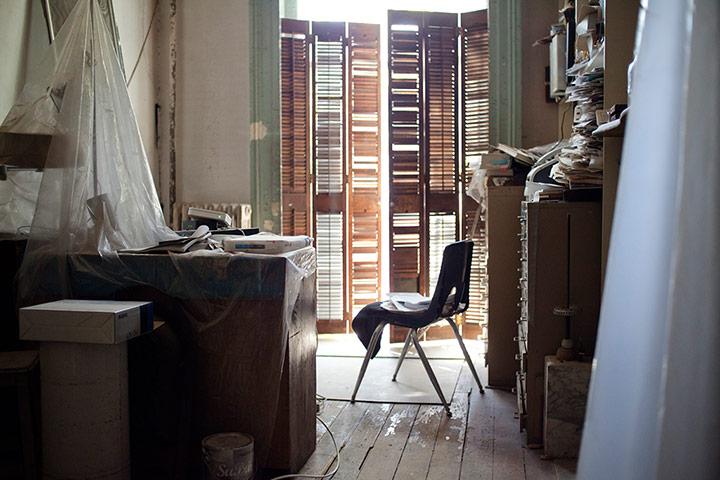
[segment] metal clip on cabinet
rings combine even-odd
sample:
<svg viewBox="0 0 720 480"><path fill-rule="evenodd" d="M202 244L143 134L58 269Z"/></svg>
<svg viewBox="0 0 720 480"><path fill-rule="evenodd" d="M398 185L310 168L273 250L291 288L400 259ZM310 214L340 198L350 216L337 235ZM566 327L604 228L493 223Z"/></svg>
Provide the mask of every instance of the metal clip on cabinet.
<svg viewBox="0 0 720 480"><path fill-rule="evenodd" d="M573 317L571 331L573 340L588 361L593 356L600 307L601 229L601 204L597 202L522 202L520 219L521 241L520 255L522 264L518 287L520 294L519 310L520 314L517 324L517 338L519 367L516 376L520 429L527 428L527 444L543 443L544 359L545 355L554 355L564 336L565 324L563 319L553 314L553 307L567 303L567 261L568 215L570 218L570 302L580 308L580 312Z"/></svg>

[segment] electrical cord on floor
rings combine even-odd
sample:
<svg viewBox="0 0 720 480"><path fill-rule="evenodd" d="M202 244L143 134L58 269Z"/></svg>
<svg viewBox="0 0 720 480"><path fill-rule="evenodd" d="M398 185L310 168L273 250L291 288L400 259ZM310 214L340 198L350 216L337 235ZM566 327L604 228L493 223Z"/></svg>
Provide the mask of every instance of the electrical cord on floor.
<svg viewBox="0 0 720 480"><path fill-rule="evenodd" d="M284 475L272 478L271 480L277 480L299 478L318 478L316 479L332 478L337 472L339 468L340 460L339 453L339 449L335 439L328 425L317 415L317 420L324 426L330 436L333 443L335 449L335 453L336 463L334 468L332 472L325 474L292 474Z"/></svg>

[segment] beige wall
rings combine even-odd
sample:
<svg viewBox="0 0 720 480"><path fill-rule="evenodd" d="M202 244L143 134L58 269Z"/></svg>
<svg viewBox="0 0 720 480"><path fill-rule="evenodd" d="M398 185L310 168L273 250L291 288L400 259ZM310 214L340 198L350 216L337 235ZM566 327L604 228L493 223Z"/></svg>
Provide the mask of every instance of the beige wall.
<svg viewBox="0 0 720 480"><path fill-rule="evenodd" d="M250 202L249 123L249 0L176 0L175 37L170 38L170 1L160 1L152 30L137 72L130 87L131 96L166 217L169 218L170 158L171 143L169 125L172 80L170 73L170 46L176 48L176 111L175 118L176 202ZM154 4L145 0L115 0L116 11L126 68L129 74L136 59ZM158 142L155 146L155 103L158 107Z"/></svg>
<svg viewBox="0 0 720 480"><path fill-rule="evenodd" d="M0 124L6 116L21 91L28 73L41 59L49 43L47 32L40 2L35 0L0 0Z"/></svg>
<svg viewBox="0 0 720 480"><path fill-rule="evenodd" d="M146 0L115 0L113 3L127 78L129 79L136 61L138 66L128 89L138 125L151 169L156 180L157 189L158 162L155 143L155 117L154 108L156 100L155 81L155 57L154 53L157 37L155 29L151 28L145 48L141 57L140 52L143 41L150 25L154 7L154 3Z"/></svg>
<svg viewBox="0 0 720 480"><path fill-rule="evenodd" d="M200 2L189 0L179 0L177 14L177 201L250 203L249 130L249 45L248 24L249 7L248 0L207 0Z"/></svg>
<svg viewBox="0 0 720 480"><path fill-rule="evenodd" d="M545 67L549 65L549 51L547 46L532 46L534 41L549 34L550 25L558 22L558 0L522 0L522 36L521 40L522 64L522 147L530 147L555 142L558 138L558 103L546 103L545 82ZM571 112L567 112L566 123L571 122ZM563 103L560 107L564 109L566 107Z"/></svg>
<svg viewBox="0 0 720 480"><path fill-rule="evenodd" d="M249 122L249 0L177 0L176 33L177 60L176 169L177 202L250 202ZM155 2L146 0L114 0L114 5L126 73L128 78L139 57L138 68L129 87L130 96L138 125L163 206L167 213L169 182L169 141L168 120L171 82L170 73L169 1L159 1L155 19L151 22ZM39 61L48 44L46 28L39 0L0 0L0 116L5 117L23 86L28 68ZM149 27L151 32L141 57L139 51ZM155 104L159 105L159 113L156 144Z"/></svg>

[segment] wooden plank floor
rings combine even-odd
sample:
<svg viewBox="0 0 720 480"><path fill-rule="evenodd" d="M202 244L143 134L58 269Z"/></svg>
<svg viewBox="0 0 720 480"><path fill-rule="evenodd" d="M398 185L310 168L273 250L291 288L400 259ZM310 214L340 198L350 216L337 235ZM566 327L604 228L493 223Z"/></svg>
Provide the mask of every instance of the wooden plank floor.
<svg viewBox="0 0 720 480"><path fill-rule="evenodd" d="M516 404L515 395L506 391L487 389L484 395L480 394L466 365L462 369L452 400L452 417L448 418L440 406L325 401L320 416L329 426L340 448L338 472L333 478L337 480L356 479L426 479L449 480L453 479L538 480L572 480L574 476L574 461L554 462L541 459L542 450L528 450L514 415ZM300 473L314 474L331 472L338 465L332 441L322 425L318 421L317 434L317 449Z"/></svg>

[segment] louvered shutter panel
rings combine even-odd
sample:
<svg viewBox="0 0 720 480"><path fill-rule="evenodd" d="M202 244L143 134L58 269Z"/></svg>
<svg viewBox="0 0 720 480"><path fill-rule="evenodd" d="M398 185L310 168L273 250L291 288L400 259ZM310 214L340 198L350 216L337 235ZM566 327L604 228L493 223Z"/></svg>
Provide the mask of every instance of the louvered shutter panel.
<svg viewBox="0 0 720 480"><path fill-rule="evenodd" d="M432 291L438 274L443 247L458 239L460 210L459 199L460 166L459 161L458 98L458 31L456 14L390 11L388 24L389 48L390 169L391 235L391 289L398 291L418 291L427 295Z"/></svg>
<svg viewBox="0 0 720 480"><path fill-rule="evenodd" d="M317 315L320 329L326 332L345 332L349 312L345 289L347 280L346 255L347 248L346 239L346 154L345 61L345 24L332 22L313 22L312 27L314 38L314 123L315 204L316 222L315 243L317 251Z"/></svg>
<svg viewBox="0 0 720 480"><path fill-rule="evenodd" d="M350 101L349 132L350 147L348 209L350 233L348 255L350 262L351 282L348 291L352 317L364 306L378 300L380 295L381 251L380 170L380 96L379 25L349 23L348 28L348 64Z"/></svg>
<svg viewBox="0 0 720 480"><path fill-rule="evenodd" d="M470 162L480 160L480 155L487 152L489 147L489 40L487 16L487 10L461 14L462 39L461 48L463 83L462 99L463 103L462 117L463 121L462 150L464 159L463 190L467 188L472 173L468 167ZM475 243L473 263L471 269L469 309L465 312L466 331L475 325L476 334L480 332L477 326L486 322L487 316L487 269L487 245L484 218L480 216L473 239ZM464 223L466 235L470 235L479 205L469 197L464 196Z"/></svg>
<svg viewBox="0 0 720 480"><path fill-rule="evenodd" d="M310 75L309 60L309 24L305 21L283 19L281 26L281 123L282 134L281 143L282 203L282 230L284 235L311 235L311 196L312 192L311 177L310 147L309 82Z"/></svg>
<svg viewBox="0 0 720 480"><path fill-rule="evenodd" d="M425 216L428 233L428 262L429 282L425 287L429 293L433 291L439 273L440 261L444 246L457 240L460 210L459 183L460 166L459 160L458 97L458 38L457 15L444 13L426 13L424 19L424 29L425 53L424 58L425 126L424 130L426 174L426 211Z"/></svg>
<svg viewBox="0 0 720 480"><path fill-rule="evenodd" d="M389 111L389 145L390 255L390 290L419 292L426 271L421 268L421 252L427 248L424 232L424 167L421 160L423 154L421 145L423 122L422 108L423 102L422 85L423 67L422 36L422 13L412 12L388 11Z"/></svg>

